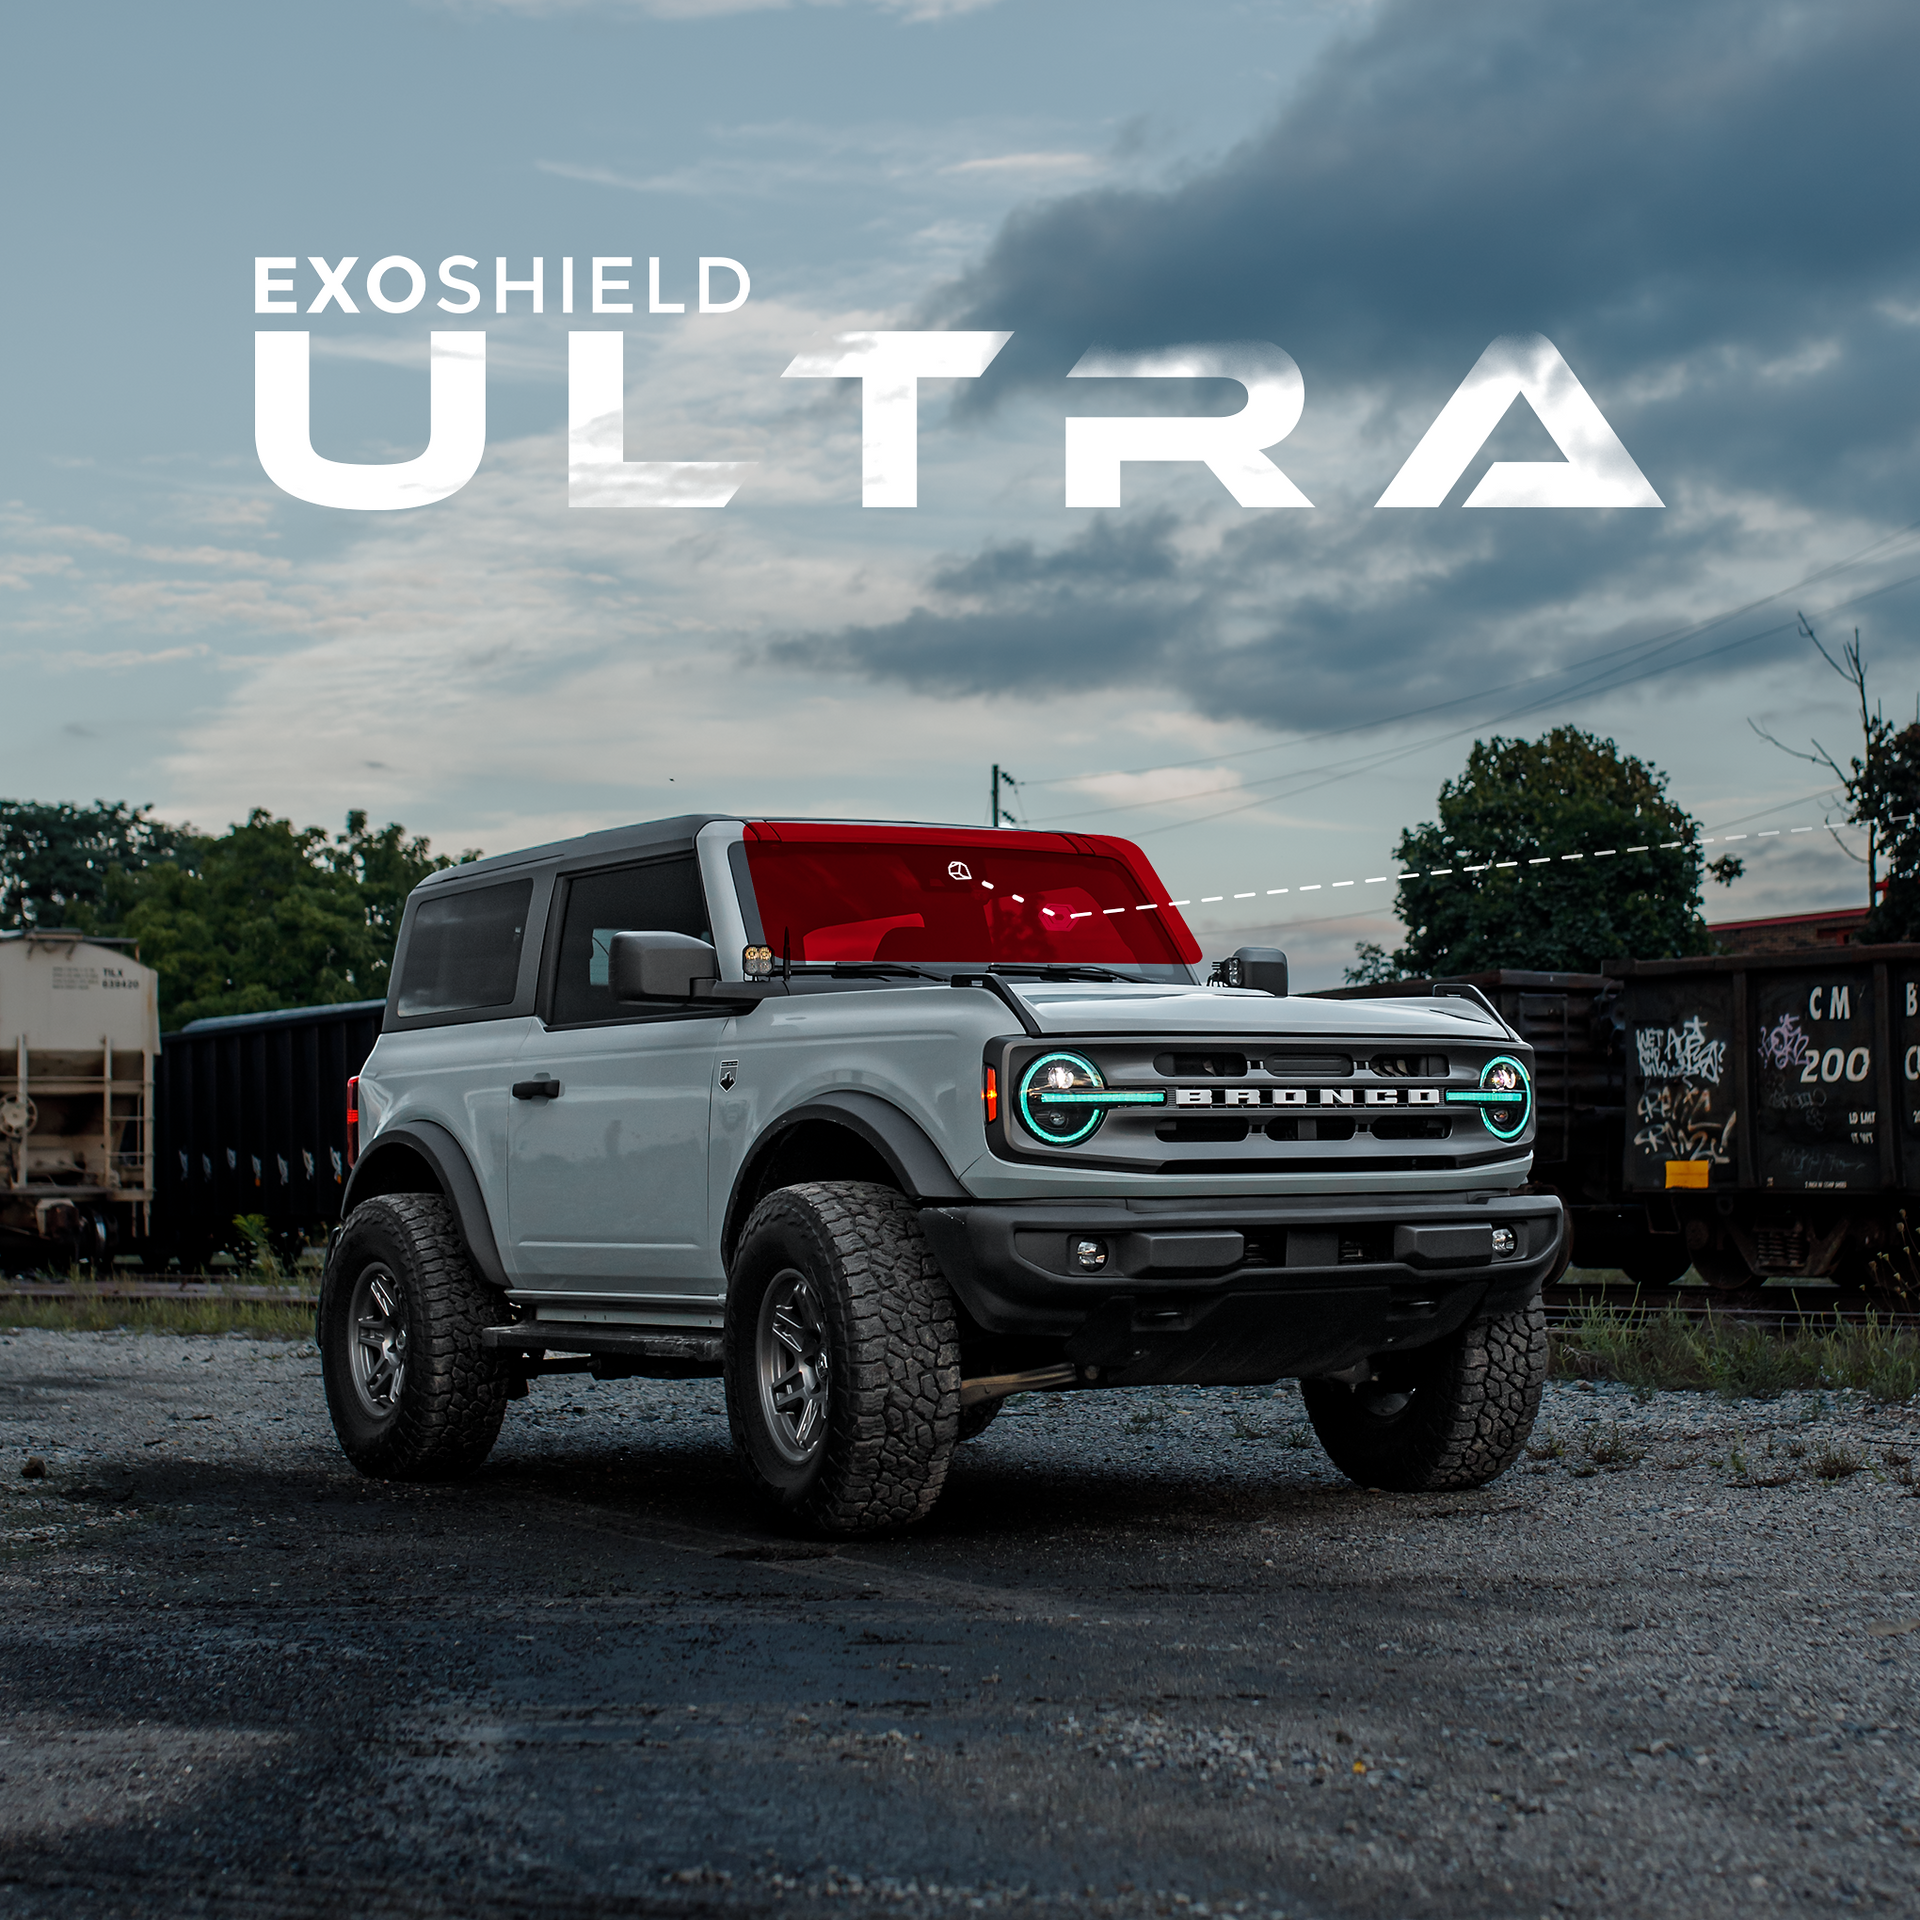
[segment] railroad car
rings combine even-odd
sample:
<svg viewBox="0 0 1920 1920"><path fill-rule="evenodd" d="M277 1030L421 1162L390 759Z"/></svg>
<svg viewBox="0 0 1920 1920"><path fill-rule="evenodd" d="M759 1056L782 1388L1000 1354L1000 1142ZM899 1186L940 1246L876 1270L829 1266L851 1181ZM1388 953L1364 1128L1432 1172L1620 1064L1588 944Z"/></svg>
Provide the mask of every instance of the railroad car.
<svg viewBox="0 0 1920 1920"><path fill-rule="evenodd" d="M1828 954L1728 955L1657 961L1611 960L1599 974L1504 971L1467 975L1535 1049L1538 1140L1532 1179L1560 1193L1572 1213L1576 1265L1620 1268L1646 1286L1668 1285L1692 1268L1714 1289L1733 1292L1772 1279L1822 1280L1900 1295L1914 1281L1902 1234L1908 1214L1920 1227L1920 943L1854 946ZM1334 989L1331 998L1406 992L1415 983Z"/></svg>
<svg viewBox="0 0 1920 1920"><path fill-rule="evenodd" d="M132 957L128 942L94 939L71 930L0 933L0 1209L0 1259L9 1264L96 1262L148 1236L153 1195L153 1094L158 1035L158 975Z"/></svg>

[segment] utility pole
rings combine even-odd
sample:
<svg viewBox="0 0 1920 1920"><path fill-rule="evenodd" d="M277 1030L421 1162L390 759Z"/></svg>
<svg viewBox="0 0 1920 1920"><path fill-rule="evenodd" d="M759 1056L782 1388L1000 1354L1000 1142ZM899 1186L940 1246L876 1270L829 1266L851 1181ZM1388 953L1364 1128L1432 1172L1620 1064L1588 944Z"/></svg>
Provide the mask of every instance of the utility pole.
<svg viewBox="0 0 1920 1920"><path fill-rule="evenodd" d="M1004 822L1009 825L1016 824L1014 816L1010 809L1003 807L1000 796L1003 782L1008 787L1017 788L1018 783L1011 774L1003 771L999 764L995 763L991 769L990 790L989 825L996 828Z"/></svg>

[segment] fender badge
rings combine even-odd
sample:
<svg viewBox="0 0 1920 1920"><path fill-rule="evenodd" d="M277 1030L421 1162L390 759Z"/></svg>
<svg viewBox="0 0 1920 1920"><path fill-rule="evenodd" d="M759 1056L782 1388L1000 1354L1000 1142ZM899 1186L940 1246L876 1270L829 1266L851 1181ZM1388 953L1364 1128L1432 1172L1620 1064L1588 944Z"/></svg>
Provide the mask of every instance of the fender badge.
<svg viewBox="0 0 1920 1920"><path fill-rule="evenodd" d="M738 1064L737 1060L722 1060L719 1069L719 1086L724 1091L730 1091L735 1084Z"/></svg>

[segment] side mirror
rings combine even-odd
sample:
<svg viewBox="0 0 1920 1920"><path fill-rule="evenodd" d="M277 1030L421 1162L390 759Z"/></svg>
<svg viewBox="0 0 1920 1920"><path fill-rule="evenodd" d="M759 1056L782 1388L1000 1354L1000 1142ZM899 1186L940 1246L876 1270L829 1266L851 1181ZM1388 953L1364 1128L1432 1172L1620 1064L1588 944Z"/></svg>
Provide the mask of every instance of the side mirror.
<svg viewBox="0 0 1920 1920"><path fill-rule="evenodd" d="M1281 950L1262 947L1241 947L1231 956L1217 963L1209 983L1266 992L1277 997L1285 997L1289 990L1288 958Z"/></svg>
<svg viewBox="0 0 1920 1920"><path fill-rule="evenodd" d="M683 1002L695 997L696 983L714 983L720 978L715 947L694 937L668 931L625 931L614 934L609 944L609 987L616 1002L659 1001Z"/></svg>

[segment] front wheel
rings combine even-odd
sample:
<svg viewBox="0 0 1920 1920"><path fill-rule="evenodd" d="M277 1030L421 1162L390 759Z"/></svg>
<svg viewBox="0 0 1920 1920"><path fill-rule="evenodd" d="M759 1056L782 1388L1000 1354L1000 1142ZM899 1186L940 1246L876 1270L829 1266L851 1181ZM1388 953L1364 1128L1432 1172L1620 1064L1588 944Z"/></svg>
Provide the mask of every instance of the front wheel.
<svg viewBox="0 0 1920 1920"><path fill-rule="evenodd" d="M1390 1363L1386 1377L1352 1388L1333 1380L1303 1380L1302 1389L1311 1423L1335 1467L1362 1486L1409 1492L1467 1489L1492 1481L1517 1459L1534 1425L1547 1373L1549 1352L1543 1308L1537 1300L1526 1307L1472 1321L1456 1335Z"/></svg>
<svg viewBox="0 0 1920 1920"><path fill-rule="evenodd" d="M481 1330L499 1317L499 1299L475 1273L448 1203L438 1195L396 1194L377 1197L355 1207L329 1257L321 1288L317 1332L329 1410L343 1450L359 1471L381 1479L428 1480L454 1478L476 1468L491 1450L503 1421L511 1381L500 1356L482 1346Z"/></svg>
<svg viewBox="0 0 1920 1920"><path fill-rule="evenodd" d="M736 1453L757 1491L784 1515L816 1531L846 1534L911 1523L930 1511L942 1487L959 1430L959 1350L953 1302L909 1203L890 1188L852 1182L806 1184L778 1190L759 1203L746 1225L729 1279L724 1346L726 1397Z"/></svg>

